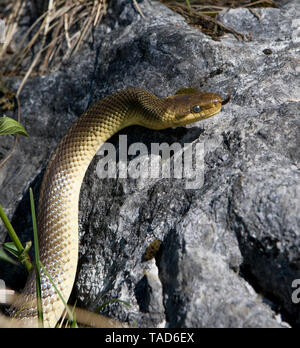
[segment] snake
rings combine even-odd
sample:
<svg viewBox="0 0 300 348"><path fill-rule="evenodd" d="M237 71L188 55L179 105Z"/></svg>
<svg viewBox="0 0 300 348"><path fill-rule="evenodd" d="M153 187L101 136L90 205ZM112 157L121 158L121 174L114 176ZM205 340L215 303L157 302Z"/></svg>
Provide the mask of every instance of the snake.
<svg viewBox="0 0 300 348"><path fill-rule="evenodd" d="M53 282L66 302L69 298L75 279L77 267L79 246L78 233L78 210L81 185L88 167L100 146L116 133L126 127L136 125L155 130L178 127L202 120L217 114L230 99L230 94L224 101L219 94L201 91L197 89L186 88L179 90L176 94L166 97L159 97L148 91L137 88L127 88L105 97L88 108L74 123L60 142L53 154L47 166L41 185L38 206L37 221L40 261L47 271L46 274L42 269L40 277L44 327L54 327L61 317L65 307L53 284ZM22 301L17 300L12 309L11 315L33 326L37 325L36 279L35 272L30 272L25 287L22 292Z"/></svg>

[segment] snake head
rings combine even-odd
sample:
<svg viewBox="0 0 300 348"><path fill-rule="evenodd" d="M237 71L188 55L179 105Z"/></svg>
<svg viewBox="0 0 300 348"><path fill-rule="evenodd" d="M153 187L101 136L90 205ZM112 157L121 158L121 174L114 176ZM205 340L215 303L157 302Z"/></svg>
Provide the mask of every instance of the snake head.
<svg viewBox="0 0 300 348"><path fill-rule="evenodd" d="M164 98L157 97L151 93L143 90L135 89L131 89L130 91L133 101L133 117L128 119L122 127L137 124L148 128L157 130L175 127L182 126L208 118L216 114L220 111L222 106L229 102L230 98L230 93L224 101L219 94L203 92L190 88L185 88L180 90L174 95Z"/></svg>
<svg viewBox="0 0 300 348"><path fill-rule="evenodd" d="M170 97L168 97L169 103L166 116L169 119L165 121L173 123L173 127L185 125L205 119L210 117L214 115L220 111L222 106L224 103L220 95L213 93L209 93L197 91L189 94L182 92ZM227 97L226 102L229 101Z"/></svg>

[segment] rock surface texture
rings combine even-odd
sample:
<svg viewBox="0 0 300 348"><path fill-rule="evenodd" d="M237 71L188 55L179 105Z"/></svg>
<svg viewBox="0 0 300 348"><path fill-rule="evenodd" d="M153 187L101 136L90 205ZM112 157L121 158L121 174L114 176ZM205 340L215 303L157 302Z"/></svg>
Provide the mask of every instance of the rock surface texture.
<svg viewBox="0 0 300 348"><path fill-rule="evenodd" d="M204 181L194 188L186 189L187 179L150 178L100 179L97 174L98 155L91 164L82 187L80 205L80 258L77 277L72 296L83 306L91 310L114 298L128 302L130 307L116 301L104 307L103 313L141 327L263 327L300 326L300 304L294 302L292 282L300 277L300 88L299 84L300 62L300 8L297 0L282 4L277 8L256 9L259 18L247 9L234 9L222 12L219 21L248 36L246 41L239 41L228 33L217 42L186 24L183 18L155 1L140 1L139 5L145 16L145 20L138 14L130 0L116 0L105 24L96 31L93 41L77 56L66 62L60 71L31 79L21 94L22 120L30 135L29 139L22 139L15 155L0 171L0 201L26 241L31 228L27 188L33 184L37 193L41 173L58 141L77 117L94 101L117 90L129 87L145 88L160 96L170 95L183 87L194 87L218 93L225 97L230 89L233 100L217 115L195 125L156 132L136 126L121 132L127 136L128 147L137 142L143 142L150 152L151 143L187 143L200 144L204 149ZM144 254L154 239L162 240L161 248L155 258L145 261ZM0 277L12 284L16 278L6 265L0 264ZM0 156L11 145L12 139L2 137L0 147ZM118 150L119 134L110 139ZM128 155L128 165L134 165L135 155ZM6 236L1 226L2 239Z"/></svg>

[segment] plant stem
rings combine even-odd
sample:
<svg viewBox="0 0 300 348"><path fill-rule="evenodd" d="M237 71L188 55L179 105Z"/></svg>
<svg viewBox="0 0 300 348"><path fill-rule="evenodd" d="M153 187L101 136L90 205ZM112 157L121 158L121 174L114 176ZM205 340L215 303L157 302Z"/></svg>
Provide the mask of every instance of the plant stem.
<svg viewBox="0 0 300 348"><path fill-rule="evenodd" d="M0 203L0 216L8 232L11 239L15 245L20 255L24 252L24 248L17 235L14 229L4 211ZM29 260L25 257L24 261L23 262L28 271L29 271L32 269L32 265Z"/></svg>

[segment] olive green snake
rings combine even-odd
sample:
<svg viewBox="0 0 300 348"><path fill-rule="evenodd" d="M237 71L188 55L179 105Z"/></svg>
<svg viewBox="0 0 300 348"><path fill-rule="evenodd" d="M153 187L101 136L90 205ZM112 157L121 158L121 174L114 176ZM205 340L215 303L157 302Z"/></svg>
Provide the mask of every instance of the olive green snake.
<svg viewBox="0 0 300 348"><path fill-rule="evenodd" d="M66 301L70 295L75 278L78 258L78 209L80 189L86 170L100 146L114 134L124 128L133 125L138 125L157 130L186 125L213 116L221 110L222 104L228 103L230 96L224 102L218 94L202 92L194 89L183 89L173 96L160 98L147 91L140 89L130 88L108 96L94 104L77 120L60 142L46 169L40 191L37 222L39 235L40 261L45 267ZM41 271L41 283L44 327L54 327L60 318L64 309L64 305L45 273ZM31 271L22 294L24 303L15 303L13 312L14 316L37 326L36 290L35 273Z"/></svg>

